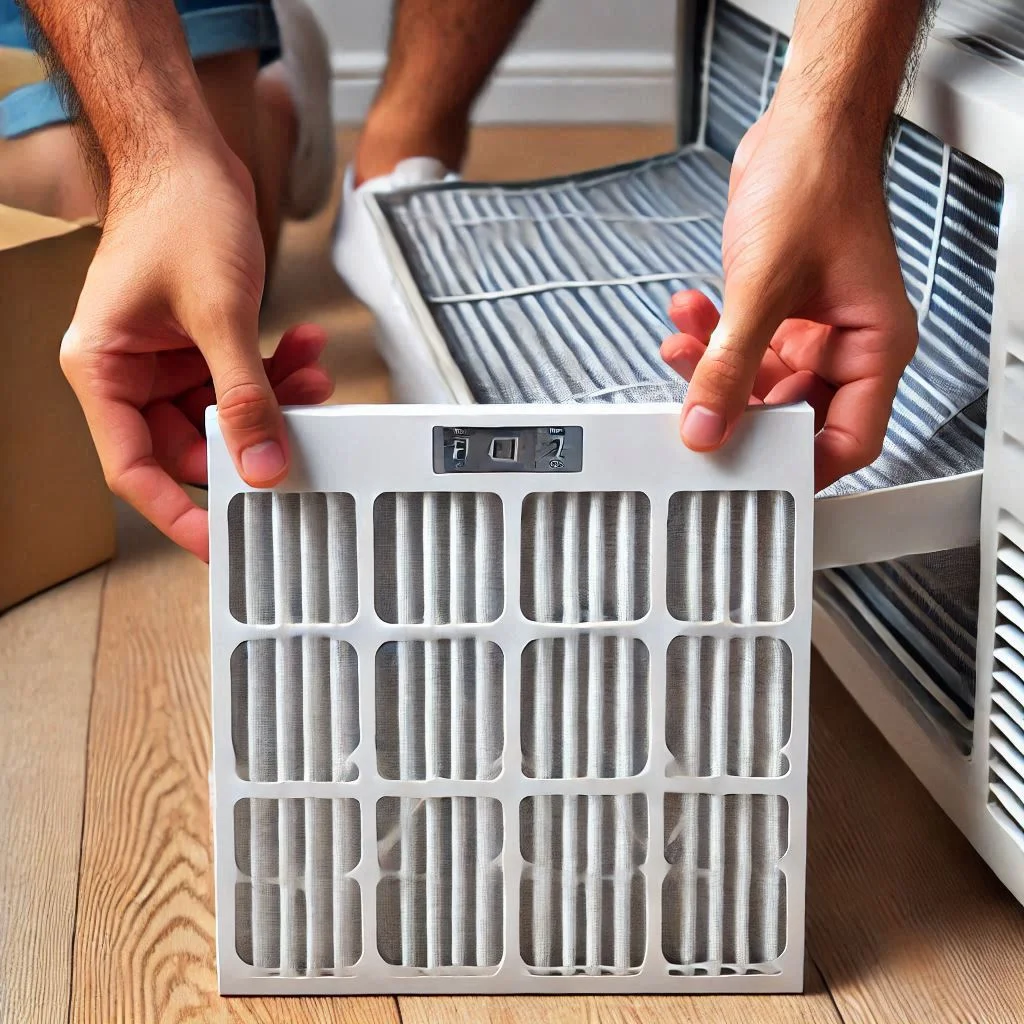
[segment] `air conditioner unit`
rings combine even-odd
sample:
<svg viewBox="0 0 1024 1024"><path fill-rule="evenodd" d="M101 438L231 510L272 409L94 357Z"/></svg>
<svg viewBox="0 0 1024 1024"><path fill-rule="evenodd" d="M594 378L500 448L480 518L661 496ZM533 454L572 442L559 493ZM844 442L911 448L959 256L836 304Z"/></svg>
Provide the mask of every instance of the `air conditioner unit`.
<svg viewBox="0 0 1024 1024"><path fill-rule="evenodd" d="M252 491L238 477L212 414L209 418L215 862L219 985L225 994L356 993L795 991L802 985L812 550L812 413L806 408L762 410L747 417L727 456L702 459L678 443L678 406L337 407L286 411L294 462L288 480L274 491Z"/></svg>
<svg viewBox="0 0 1024 1024"><path fill-rule="evenodd" d="M1008 887L1024 900L1024 489L1024 299L1015 274L1024 261L1019 183L1024 154L1024 14L1013 0L945 0L922 60L914 92L891 155L887 187L892 223L909 296L919 312L920 346L900 386L883 453L875 463L819 494L815 506L816 644L839 677ZM631 403L682 399L685 387L659 360L658 344L672 329L664 312L674 290L696 287L721 298L720 236L731 159L745 130L767 106L782 71L795 2L712 0L680 3L680 148L662 157L548 181L501 185L451 182L372 198L387 263L379 269L388 297L375 304L381 346L401 397L414 401Z"/></svg>

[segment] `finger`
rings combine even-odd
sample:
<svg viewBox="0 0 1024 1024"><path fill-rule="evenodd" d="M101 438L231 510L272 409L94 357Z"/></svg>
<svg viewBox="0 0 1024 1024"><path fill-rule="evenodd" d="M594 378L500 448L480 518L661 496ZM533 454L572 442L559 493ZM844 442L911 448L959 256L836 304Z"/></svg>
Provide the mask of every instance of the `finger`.
<svg viewBox="0 0 1024 1024"><path fill-rule="evenodd" d="M703 293L695 290L676 292L672 297L668 312L670 318L679 332L693 336L706 345L720 320L720 314L711 299Z"/></svg>
<svg viewBox="0 0 1024 1024"><path fill-rule="evenodd" d="M899 379L872 377L851 382L839 388L830 403L824 426L815 439L815 490L820 490L838 479L871 463L881 452Z"/></svg>
<svg viewBox="0 0 1024 1024"><path fill-rule="evenodd" d="M771 348L789 366L815 367L817 372L831 381L835 376L829 372L830 354L836 352L836 347L831 344L831 326L799 318L788 318L780 325L771 342Z"/></svg>
<svg viewBox="0 0 1024 1024"><path fill-rule="evenodd" d="M181 482L196 484L207 483L207 456L205 439L177 405L164 401L149 406L143 414L150 431L155 458L173 478Z"/></svg>
<svg viewBox="0 0 1024 1024"><path fill-rule="evenodd" d="M723 316L693 374L684 405L681 430L683 442L694 451L711 451L721 446L733 430L754 391L754 385L766 351L783 318L784 311L772 295L769 282L757 277L727 279Z"/></svg>
<svg viewBox="0 0 1024 1024"><path fill-rule="evenodd" d="M671 336L662 343L660 353L663 359L674 371L687 380L691 379L700 360L706 351L706 344L690 334L683 333Z"/></svg>
<svg viewBox="0 0 1024 1024"><path fill-rule="evenodd" d="M283 418L259 353L256 319L246 313L224 318L211 329L196 331L196 342L204 353L210 368L217 400L218 418L225 444L242 478L253 487L272 487L281 481L288 473L288 447Z"/></svg>
<svg viewBox="0 0 1024 1024"><path fill-rule="evenodd" d="M661 355L668 365L687 380L691 380L698 364L708 347L692 336L686 335L674 335L664 341L661 347ZM763 400L777 385L795 373L776 352L769 348L765 353L755 378L753 390L753 396Z"/></svg>
<svg viewBox="0 0 1024 1024"><path fill-rule="evenodd" d="M814 430L816 434L824 425L830 404L835 394L835 389L810 370L794 372L782 380L764 396L764 405L780 405L807 402L815 412Z"/></svg>
<svg viewBox="0 0 1024 1024"><path fill-rule="evenodd" d="M208 561L208 524L206 512L195 505L155 458L149 429L140 411L126 401L105 396L90 378L87 370L62 355L62 364L83 409L109 487L117 495L123 498L176 543L203 559Z"/></svg>
<svg viewBox="0 0 1024 1024"><path fill-rule="evenodd" d="M273 386L279 405L317 405L330 398L334 390L334 383L329 373L319 364L300 368L283 381ZM205 437L205 420L207 408L216 402L215 394L212 385L195 388L175 400L175 404L201 435Z"/></svg>
<svg viewBox="0 0 1024 1024"><path fill-rule="evenodd" d="M334 381L323 367L317 365L302 368L296 371L279 384L275 385L274 390L280 405L317 405L327 400L334 391Z"/></svg>
<svg viewBox="0 0 1024 1024"><path fill-rule="evenodd" d="M291 328L284 333L273 355L264 361L268 378L273 386L280 382L297 370L317 362L326 345L327 339L326 332L316 324L300 324Z"/></svg>

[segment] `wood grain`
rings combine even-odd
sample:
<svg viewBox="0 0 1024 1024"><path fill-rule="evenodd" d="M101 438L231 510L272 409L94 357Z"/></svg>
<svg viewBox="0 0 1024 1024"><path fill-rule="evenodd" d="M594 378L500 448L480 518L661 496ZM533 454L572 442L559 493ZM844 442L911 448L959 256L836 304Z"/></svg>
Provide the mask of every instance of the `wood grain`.
<svg viewBox="0 0 1024 1024"><path fill-rule="evenodd" d="M86 738L105 566L30 600L0 616L0 1023L9 1024L63 1022L67 1016L86 764Z"/></svg>
<svg viewBox="0 0 1024 1024"><path fill-rule="evenodd" d="M212 866L208 779L210 750L207 589L206 566L171 545L146 524L137 522L122 532L123 554L109 570L97 660L88 752L89 758L70 1020L84 1024L179 1024L186 1021L305 1022L397 1022L393 999L317 999L225 1000L216 995Z"/></svg>
<svg viewBox="0 0 1024 1024"><path fill-rule="evenodd" d="M841 1024L841 1020L817 970L808 963L805 994L797 996L584 996L400 997L398 1001L403 1024L576 1024L583 1021L598 1024Z"/></svg>
<svg viewBox="0 0 1024 1024"><path fill-rule="evenodd" d="M856 706L817 655L813 667L810 781L808 932L811 951L847 1024L894 1021L1002 1024L1024 1020L1024 912Z"/></svg>

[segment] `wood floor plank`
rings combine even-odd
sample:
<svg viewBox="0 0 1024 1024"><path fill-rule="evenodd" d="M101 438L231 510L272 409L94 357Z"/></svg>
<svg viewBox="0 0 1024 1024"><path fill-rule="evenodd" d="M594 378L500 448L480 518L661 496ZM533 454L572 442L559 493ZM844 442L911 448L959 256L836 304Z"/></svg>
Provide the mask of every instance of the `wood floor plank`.
<svg viewBox="0 0 1024 1024"><path fill-rule="evenodd" d="M398 1001L403 1024L578 1024L583 1021L592 1024L841 1024L841 1020L817 970L808 963L805 994L798 996L512 996L476 997L400 997Z"/></svg>
<svg viewBox="0 0 1024 1024"><path fill-rule="evenodd" d="M847 1024L897 1021L1001 1024L1024 1020L1024 910L1003 887L843 689L817 655L813 667L810 781L808 926L809 947Z"/></svg>
<svg viewBox="0 0 1024 1024"><path fill-rule="evenodd" d="M212 864L208 777L210 751L207 586L206 567L165 540L146 524L139 523L122 532L122 555L110 569L104 600L90 727L88 777L74 962L71 1021L83 1024L160 1024L207 1021L287 1022L398 1022L393 999L222 999L216 995Z"/></svg>
<svg viewBox="0 0 1024 1024"><path fill-rule="evenodd" d="M105 566L51 590L0 615L0 1023L9 1024L64 1022L67 1016L85 778L87 726Z"/></svg>

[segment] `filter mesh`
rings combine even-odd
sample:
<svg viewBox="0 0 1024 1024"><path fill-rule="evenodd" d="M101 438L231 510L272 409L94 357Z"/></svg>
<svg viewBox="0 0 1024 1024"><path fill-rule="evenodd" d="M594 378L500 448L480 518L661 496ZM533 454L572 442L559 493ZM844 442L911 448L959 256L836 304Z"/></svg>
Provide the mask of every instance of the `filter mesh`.
<svg viewBox="0 0 1024 1024"><path fill-rule="evenodd" d="M663 953L684 974L746 973L752 970L770 973L785 944L785 880L778 867L788 841L788 810L783 797L747 794L715 795L686 793L665 796L665 853L670 866L664 887L666 907L663 919Z"/></svg>
<svg viewBox="0 0 1024 1024"><path fill-rule="evenodd" d="M1024 847L1024 550L1004 532L1000 534L997 551L997 591L994 666L989 742L989 808L995 816L1020 844ZM1024 537L1024 529L1013 519L1016 535Z"/></svg>
<svg viewBox="0 0 1024 1024"><path fill-rule="evenodd" d="M231 659L232 737L239 777L259 782L295 780L350 782L359 774L351 759L359 741L359 685L356 653L347 642L308 636L301 638L251 640L237 647Z"/></svg>
<svg viewBox="0 0 1024 1024"><path fill-rule="evenodd" d="M387 779L493 779L500 773L503 742L503 653L496 644L478 640L432 640L388 643L377 650L376 735L378 772Z"/></svg>
<svg viewBox="0 0 1024 1024"><path fill-rule="evenodd" d="M245 799L235 804L235 858L240 877L235 890L235 932L237 953L244 963L285 975L315 975L354 965L361 953L361 912L358 883L349 877L360 857L360 827L357 801L349 799L307 799Z"/></svg>
<svg viewBox="0 0 1024 1024"><path fill-rule="evenodd" d="M632 638L579 634L573 637L534 640L524 650L521 682L523 769L526 776L542 778L620 778L635 775L645 767L648 754L649 658L645 644Z"/></svg>
<svg viewBox="0 0 1024 1024"><path fill-rule="evenodd" d="M669 772L685 776L778 777L786 773L790 764L782 749L789 740L792 696L792 661L790 651L781 640L766 637L722 638L700 637L676 637L668 647L666 741L675 761Z"/></svg>
<svg viewBox="0 0 1024 1024"><path fill-rule="evenodd" d="M377 811L378 847L382 879L378 887L378 947L386 963L428 969L452 966L495 967L502 957L503 879L501 865L503 826L500 804L493 799L427 797L380 800Z"/></svg>
<svg viewBox="0 0 1024 1024"><path fill-rule="evenodd" d="M503 591L503 534L501 501L495 494L409 494L382 494L374 505L375 597L377 613L386 622L444 624L494 621L501 612Z"/></svg>
<svg viewBox="0 0 1024 1024"><path fill-rule="evenodd" d="M627 974L638 969L644 957L646 938L646 904L640 866L647 858L648 839L647 804L642 794L611 796L538 796L525 799L521 806L521 841L524 864L520 898L522 957L532 974Z"/></svg>
<svg viewBox="0 0 1024 1024"><path fill-rule="evenodd" d="M794 506L792 496L784 492L679 492L670 499L668 517L668 609L675 618L691 622L778 622L788 617L793 609L792 575Z"/></svg>
<svg viewBox="0 0 1024 1024"><path fill-rule="evenodd" d="M351 494L251 492L234 496L229 509L231 545L229 554L231 612L239 621L258 624L287 623L345 623L355 618L357 603L354 504Z"/></svg>
<svg viewBox="0 0 1024 1024"><path fill-rule="evenodd" d="M554 493L530 494L524 503L522 525L523 614L534 621L573 623L640 619L649 609L650 503L645 495L631 492L613 493Z"/></svg>

